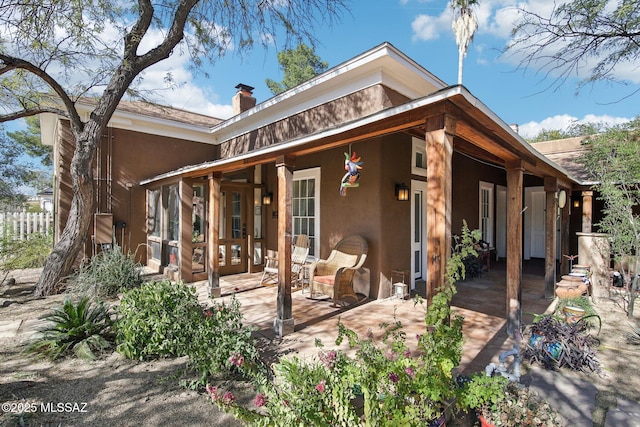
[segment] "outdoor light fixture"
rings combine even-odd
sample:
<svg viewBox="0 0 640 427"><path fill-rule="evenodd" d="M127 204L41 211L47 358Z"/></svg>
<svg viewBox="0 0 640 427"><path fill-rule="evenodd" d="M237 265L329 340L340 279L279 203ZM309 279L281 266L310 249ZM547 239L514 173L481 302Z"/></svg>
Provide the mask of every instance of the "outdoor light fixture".
<svg viewBox="0 0 640 427"><path fill-rule="evenodd" d="M573 206L574 208L578 208L580 207L580 203L579 199L575 199L574 201L573 199Z"/></svg>
<svg viewBox="0 0 640 427"><path fill-rule="evenodd" d="M270 205L272 201L272 193L268 192L270 193L264 193L262 197L262 201L263 205Z"/></svg>
<svg viewBox="0 0 640 427"><path fill-rule="evenodd" d="M401 201L405 201L409 200L409 187L403 183L401 184L396 184L395 189L395 196L397 200Z"/></svg>

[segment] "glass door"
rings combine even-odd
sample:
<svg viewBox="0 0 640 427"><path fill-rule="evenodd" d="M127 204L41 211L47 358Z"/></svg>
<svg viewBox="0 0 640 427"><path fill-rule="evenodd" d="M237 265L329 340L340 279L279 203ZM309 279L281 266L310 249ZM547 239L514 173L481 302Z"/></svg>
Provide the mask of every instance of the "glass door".
<svg viewBox="0 0 640 427"><path fill-rule="evenodd" d="M245 190L240 188L227 188L223 187L221 191L220 221L219 240L220 274L222 275L242 273L247 271L247 236Z"/></svg>

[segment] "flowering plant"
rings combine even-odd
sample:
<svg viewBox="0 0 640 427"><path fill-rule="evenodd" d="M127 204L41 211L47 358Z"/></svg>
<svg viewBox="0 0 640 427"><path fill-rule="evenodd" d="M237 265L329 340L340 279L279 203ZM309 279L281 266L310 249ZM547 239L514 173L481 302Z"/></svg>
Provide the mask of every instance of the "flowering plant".
<svg viewBox="0 0 640 427"><path fill-rule="evenodd" d="M336 347L348 343L349 350L327 349L317 340L316 345L321 348L317 356L306 360L295 356L282 358L266 376L265 371L249 372L257 392L252 408L240 405L232 396L210 387L209 392L214 403L251 425L278 426L301 425L318 426L335 425L398 426L424 426L441 417L445 410L454 404L459 394L473 389L457 385L453 371L460 363L462 352L462 317L451 312L450 301L456 291L453 282L464 276L463 258L467 256L476 235L468 230L465 223L461 238L447 268L447 283L432 297L432 301L425 313L425 331L413 339L408 337L399 321L380 324L382 332L377 338L370 328L363 339L339 321ZM480 404L485 400L464 399L460 401L463 409L468 409L468 401ZM422 300L417 297L415 304L423 304ZM496 393L503 393L499 387Z"/></svg>

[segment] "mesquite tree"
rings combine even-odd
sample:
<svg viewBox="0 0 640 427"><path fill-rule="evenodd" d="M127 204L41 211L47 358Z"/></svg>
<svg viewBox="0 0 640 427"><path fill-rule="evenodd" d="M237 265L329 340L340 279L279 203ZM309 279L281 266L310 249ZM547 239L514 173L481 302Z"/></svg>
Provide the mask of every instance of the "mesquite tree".
<svg viewBox="0 0 640 427"><path fill-rule="evenodd" d="M626 83L633 79L640 56L640 0L613 1L609 0L562 0L550 3L551 8L548 12L543 8L519 10L519 18L512 32L512 38L506 49L508 53L520 58L520 67L538 69L547 77L552 79L552 85L561 86L567 79L575 76L582 77L577 87L579 91L584 85L600 81L616 81Z"/></svg>
<svg viewBox="0 0 640 427"><path fill-rule="evenodd" d="M70 167L73 186L73 197L68 220L45 266L35 290L36 295L49 295L60 280L68 276L88 234L93 208L93 178L92 161L102 134L123 96L135 89L135 84L145 70L179 51L187 53L196 67L213 62L228 50L240 55L257 43L267 44L274 40L286 45L289 41L314 40L313 27L335 20L344 6L342 0L174 0L163 1L147 0L113 2L78 0L0 0L0 123L47 112L68 119L76 146ZM79 114L76 104L80 97L91 97L95 106L87 118Z"/></svg>

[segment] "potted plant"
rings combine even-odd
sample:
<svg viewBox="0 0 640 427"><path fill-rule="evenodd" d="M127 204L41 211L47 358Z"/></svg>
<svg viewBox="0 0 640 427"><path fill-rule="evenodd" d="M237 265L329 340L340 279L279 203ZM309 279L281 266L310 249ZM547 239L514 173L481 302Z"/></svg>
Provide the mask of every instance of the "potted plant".
<svg viewBox="0 0 640 427"><path fill-rule="evenodd" d="M506 427L529 426L559 427L564 425L557 413L547 402L542 399L532 390L524 387L517 383L510 383L505 387L505 392L502 398L496 401L483 405L480 409L478 415L481 427Z"/></svg>

